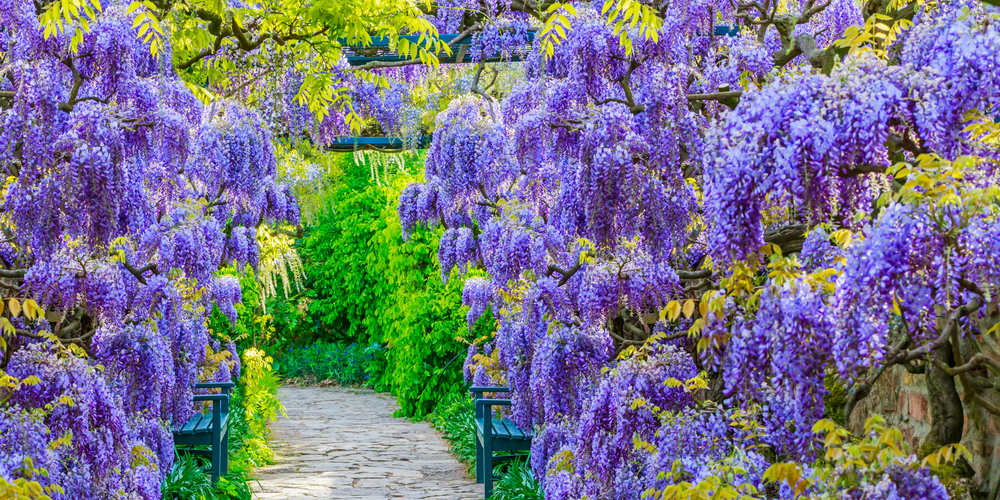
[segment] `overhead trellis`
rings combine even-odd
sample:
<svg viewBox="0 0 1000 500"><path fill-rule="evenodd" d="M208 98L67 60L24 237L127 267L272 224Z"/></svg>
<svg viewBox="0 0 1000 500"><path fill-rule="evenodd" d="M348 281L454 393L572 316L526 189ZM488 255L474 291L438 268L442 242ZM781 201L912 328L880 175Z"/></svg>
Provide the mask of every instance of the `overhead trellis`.
<svg viewBox="0 0 1000 500"><path fill-rule="evenodd" d="M326 150L334 152L371 151L388 152L400 152L412 149L426 149L431 143L431 136L421 136L416 139L416 143L408 143L403 138L393 137L343 137L334 139L332 142L325 146Z"/></svg>
<svg viewBox="0 0 1000 500"><path fill-rule="evenodd" d="M714 36L737 36L740 31L740 27L737 25L715 25L714 28Z"/></svg>
<svg viewBox="0 0 1000 500"><path fill-rule="evenodd" d="M375 37L369 46L345 45L343 49L346 58L351 66L360 66L375 62L404 62L412 59L399 54L391 43L389 37ZM451 56L439 52L438 59L440 64L472 63L470 49L474 33L462 33L460 34L442 34L438 37L451 48ZM484 62L514 62L521 61L524 55L530 52L536 33L528 31L524 45L504 55L498 54L485 60ZM407 40L414 45L421 42L419 35L406 35L399 37Z"/></svg>
<svg viewBox="0 0 1000 500"><path fill-rule="evenodd" d="M396 153L414 149L426 149L431 143L432 136L421 136L413 143L397 137L349 137L334 138L324 149L335 152L373 151ZM410 58L400 55L396 50L388 37L375 37L368 46L344 45L344 54L351 66L361 66L374 63L402 63L409 62ZM439 54L439 63L444 64L472 63L470 49L474 33L467 33L457 34L443 34L438 37L451 48L451 55ZM535 32L528 32L524 45L505 54L487 58L481 62L487 63L521 61L531 49L535 36ZM735 36L740 33L739 25L715 25L713 36ZM415 44L420 42L420 35L405 35L400 37L406 39Z"/></svg>
<svg viewBox="0 0 1000 500"><path fill-rule="evenodd" d="M372 39L371 44L366 46L344 44L343 50L348 62L351 66L361 66L372 63L385 62L391 63L408 62L411 58L399 54L388 37L377 37ZM451 48L451 55L438 54L439 63L444 64L471 63L470 47L475 33L466 32L459 34L442 34L438 37ZM497 54L482 61L488 63L521 61L532 48L536 33L529 31L523 46L511 51L507 54ZM713 35L718 36L735 36L739 34L741 28L737 25L715 25ZM421 43L420 35L405 35L400 37L414 44Z"/></svg>

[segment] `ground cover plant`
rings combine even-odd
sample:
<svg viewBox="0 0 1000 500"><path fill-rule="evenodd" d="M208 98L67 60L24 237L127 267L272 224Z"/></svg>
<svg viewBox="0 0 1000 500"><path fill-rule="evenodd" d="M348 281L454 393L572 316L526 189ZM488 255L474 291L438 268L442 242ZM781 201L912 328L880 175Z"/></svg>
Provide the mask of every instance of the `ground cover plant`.
<svg viewBox="0 0 1000 500"><path fill-rule="evenodd" d="M320 342L296 348L289 348L282 353L279 371L284 378L301 379L305 382L312 383L330 380L346 385L361 385L366 383L373 374L378 379L383 372L375 370L384 364L384 349L376 344L366 346L355 343L349 345Z"/></svg>
<svg viewBox="0 0 1000 500"><path fill-rule="evenodd" d="M450 444L450 450L459 460L467 465L467 472L471 475L475 475L476 443L474 420L475 410L473 401L470 395L464 394L451 394L441 400L434 411L427 417L434 428L439 431Z"/></svg>

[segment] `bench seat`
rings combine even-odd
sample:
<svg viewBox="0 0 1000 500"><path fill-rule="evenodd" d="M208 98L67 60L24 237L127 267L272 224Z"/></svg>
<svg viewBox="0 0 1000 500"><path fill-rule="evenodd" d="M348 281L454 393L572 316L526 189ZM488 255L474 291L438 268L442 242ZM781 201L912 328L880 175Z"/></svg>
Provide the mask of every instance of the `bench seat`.
<svg viewBox="0 0 1000 500"><path fill-rule="evenodd" d="M529 449L533 435L530 431L526 433L517 428L515 424L508 418L498 419L492 417L492 439L494 442L493 451L516 451ZM484 418L476 418L477 440L482 441L483 437Z"/></svg>
<svg viewBox="0 0 1000 500"><path fill-rule="evenodd" d="M502 399L483 399L484 393L509 393L511 389L503 387L471 387L475 405L476 457L476 474L478 483L484 483L484 498L489 498L492 494L493 482L501 478L493 474L493 464L523 458L526 454L510 454L502 456L494 456L493 452L514 452L530 450L533 432L520 429L508 418L494 418L492 406L510 406L510 400Z"/></svg>
<svg viewBox="0 0 1000 500"><path fill-rule="evenodd" d="M197 395L193 397L195 402L212 402L212 413L197 413L191 416L187 422L173 430L173 434L175 445L186 446L209 446L209 450L186 448L179 448L179 452L196 455L210 457L211 461L211 467L205 471L211 473L213 483L217 482L220 477L228 473L229 404L229 391L236 385L230 381L225 383L195 383L195 389L220 389L220 394Z"/></svg>

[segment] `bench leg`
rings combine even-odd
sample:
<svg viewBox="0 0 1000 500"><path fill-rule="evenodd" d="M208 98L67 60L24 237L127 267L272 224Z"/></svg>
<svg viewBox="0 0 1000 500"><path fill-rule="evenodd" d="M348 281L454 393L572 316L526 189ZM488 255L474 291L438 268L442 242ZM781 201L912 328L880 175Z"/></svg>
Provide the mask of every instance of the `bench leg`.
<svg viewBox="0 0 1000 500"><path fill-rule="evenodd" d="M229 436L229 431L227 427L226 432L222 439L222 443L221 464L221 475L228 475L229 465L228 440Z"/></svg>
<svg viewBox="0 0 1000 500"><path fill-rule="evenodd" d="M220 477L220 468L222 464L222 444L218 433L214 433L215 435L213 440L212 453L212 458L211 467L212 471L211 476L213 484L217 483Z"/></svg>
<svg viewBox="0 0 1000 500"><path fill-rule="evenodd" d="M484 498L488 499L491 497L493 488L493 459L492 440L484 435L483 452L484 492Z"/></svg>
<svg viewBox="0 0 1000 500"><path fill-rule="evenodd" d="M484 481L485 474L483 473L485 462L483 455L483 447L481 443L477 437L476 442L476 483L483 483Z"/></svg>

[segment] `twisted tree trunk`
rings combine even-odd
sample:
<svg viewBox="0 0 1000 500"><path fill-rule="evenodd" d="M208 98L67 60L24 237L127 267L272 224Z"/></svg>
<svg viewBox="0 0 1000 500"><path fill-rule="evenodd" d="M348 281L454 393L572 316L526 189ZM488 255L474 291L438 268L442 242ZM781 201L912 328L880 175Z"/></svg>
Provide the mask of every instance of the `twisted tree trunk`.
<svg viewBox="0 0 1000 500"><path fill-rule="evenodd" d="M964 412L963 405L956 388L954 377L937 367L935 361L939 361L947 366L955 366L953 347L950 342L946 342L943 346L931 353L932 362L928 364L927 369L926 379L931 420L931 429L921 444L918 456L922 457L937 450L942 446L959 442L962 438L964 426Z"/></svg>

